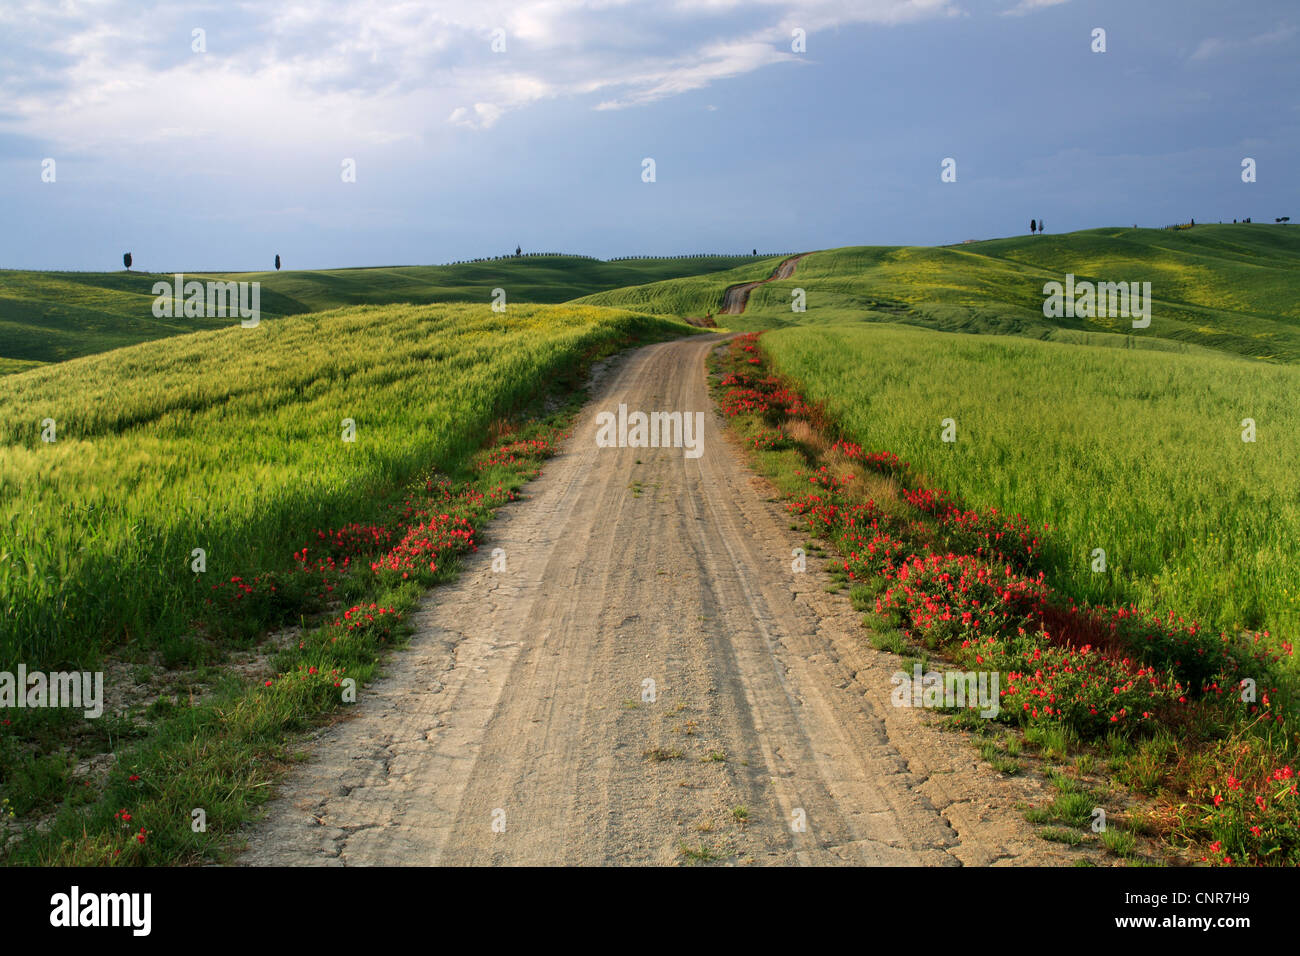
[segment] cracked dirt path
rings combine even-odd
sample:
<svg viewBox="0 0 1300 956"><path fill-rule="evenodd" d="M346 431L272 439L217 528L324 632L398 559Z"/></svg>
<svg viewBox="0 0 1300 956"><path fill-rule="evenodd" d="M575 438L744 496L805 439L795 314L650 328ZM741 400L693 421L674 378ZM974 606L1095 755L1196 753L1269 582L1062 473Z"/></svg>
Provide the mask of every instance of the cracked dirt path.
<svg viewBox="0 0 1300 956"><path fill-rule="evenodd" d="M827 576L810 557L807 574L792 573L790 550L804 541L723 431L707 393L705 359L720 337L701 336L638 349L601 372L570 439L521 501L502 510L456 583L431 591L416 615L411 647L390 657L385 677L364 690L352 716L314 734L311 759L292 771L264 821L249 829L244 864L670 864L702 859L756 864L988 864L1060 862L1066 850L1037 839L1011 802L1037 797L1035 780L1000 780L961 735L937 731L916 712L889 707L889 679L898 659L870 648L846 597L823 592ZM705 411L702 458L686 458L682 449L597 448L595 415L622 402L631 410ZM505 550L507 570L493 573L492 550ZM645 680L655 681L655 701L641 700Z"/></svg>

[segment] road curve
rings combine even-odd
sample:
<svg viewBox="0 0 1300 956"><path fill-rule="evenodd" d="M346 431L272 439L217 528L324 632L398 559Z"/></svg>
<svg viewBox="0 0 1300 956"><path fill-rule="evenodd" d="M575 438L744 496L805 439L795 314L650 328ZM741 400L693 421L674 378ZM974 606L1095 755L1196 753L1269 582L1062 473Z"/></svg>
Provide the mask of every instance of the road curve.
<svg viewBox="0 0 1300 956"><path fill-rule="evenodd" d="M690 863L939 865L1061 862L1067 849L1038 840L1013 803L1038 797L1038 782L998 779L961 736L932 728L916 711L889 707L889 676L898 660L870 648L846 598L823 592L827 576L810 557L807 573L792 573L791 550L803 541L724 432L706 390L706 357L721 339L711 335L642 347L604 369L570 439L519 503L504 509L456 582L430 592L414 619L417 630L408 649L391 655L385 677L365 689L350 716L314 734L310 759L292 771L263 821L247 830L247 865L658 864ZM682 449L597 448L595 415L622 403L632 410L704 411L703 455L688 459ZM492 549L505 549L506 571L492 571Z"/></svg>
<svg viewBox="0 0 1300 956"><path fill-rule="evenodd" d="M750 293L755 287L772 281L787 279L793 275L797 264L807 253L789 257L782 261L768 278L734 285L729 287L724 291L723 304L718 314L740 314L744 312Z"/></svg>

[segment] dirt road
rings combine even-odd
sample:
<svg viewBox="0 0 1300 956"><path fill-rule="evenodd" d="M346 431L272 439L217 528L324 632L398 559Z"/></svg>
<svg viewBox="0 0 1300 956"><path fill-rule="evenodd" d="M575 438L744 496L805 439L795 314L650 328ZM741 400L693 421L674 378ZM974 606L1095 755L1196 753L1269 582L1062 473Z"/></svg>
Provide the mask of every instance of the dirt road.
<svg viewBox="0 0 1300 956"><path fill-rule="evenodd" d="M791 551L804 541L723 433L706 391L705 360L719 336L702 336L638 349L603 372L566 448L527 489L528 499L504 509L457 583L431 592L415 619L419 629L409 649L392 655L387 677L364 690L352 717L319 732L262 823L249 830L245 864L672 864L706 860L734 863L1004 864L1060 862L1068 851L1037 839L1012 803L1039 794L1033 780L1000 780L959 735L934 729L917 711L889 706L889 677L899 660L870 648L845 596L824 593L827 576L810 557L807 573L793 573ZM631 410L704 411L703 456L688 459L682 449L597 448L595 415L621 403ZM506 571L492 571L492 549L505 549Z"/></svg>
<svg viewBox="0 0 1300 956"><path fill-rule="evenodd" d="M724 292L723 304L718 314L739 314L744 312L751 292L755 287L772 281L788 279L793 275L796 266L805 253L784 259L769 278L730 286Z"/></svg>

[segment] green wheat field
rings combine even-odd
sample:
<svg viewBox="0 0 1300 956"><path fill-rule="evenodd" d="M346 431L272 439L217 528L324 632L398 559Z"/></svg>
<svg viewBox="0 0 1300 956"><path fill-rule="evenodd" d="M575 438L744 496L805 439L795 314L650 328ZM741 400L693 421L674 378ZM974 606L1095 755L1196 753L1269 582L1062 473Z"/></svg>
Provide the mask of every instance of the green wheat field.
<svg viewBox="0 0 1300 956"><path fill-rule="evenodd" d="M369 487L399 481L430 460L458 460L479 444L490 422L526 400L585 352L677 325L675 319L716 313L727 285L769 275L779 257L611 261L563 256L424 267L196 276L263 282L264 321L257 331L220 319L155 319L149 310L154 274L0 272L0 488L0 657L53 666L88 661L120 640L176 632L190 615L184 571L192 549L207 544L213 569L257 570L279 559L296 529L353 513ZM1300 572L1294 559L1300 512L1300 231L1244 224L1177 231L1108 229L932 248L864 247L810 253L790 279L757 287L744 315L719 317L734 329L771 329L764 339L778 367L829 408L856 442L904 456L971 505L999 507L1050 526L1057 586L1083 600L1166 608L1218 628L1268 629L1293 641L1300 629ZM1135 331L1122 319L1046 319L1042 285L1069 272L1080 278L1153 283L1152 325ZM489 294L498 285L510 291L508 313L491 312ZM340 442L342 419L355 420L359 441ZM957 422L957 442L939 441L944 418ZM57 442L41 441L41 421L56 421ZM1108 570L1094 573L1090 554L1105 550ZM794 289L804 290L807 311L790 310ZM1256 441L1242 442L1244 419L1255 421Z"/></svg>
<svg viewBox="0 0 1300 956"><path fill-rule="evenodd" d="M61 712L21 710L0 745L0 810L54 823L0 849L10 862L103 864L120 845L116 810L135 797L127 770L168 782L138 810L168 824L130 859L170 863L212 860L261 799L284 741L338 706L330 686L313 696L290 682L268 694L210 666L287 622L274 602L241 608L226 628L208 603L212 580L292 580L293 556L310 530L382 525L404 493L440 474L485 494L502 481L509 495L526 481L526 466L474 473L473 458L558 396L574 408L588 363L633 345L700 332L681 320L710 316L731 330L757 331L775 369L826 410L842 435L872 451L891 451L971 507L997 507L1048 527L1044 564L1054 587L1082 602L1171 612L1224 632L1269 630L1274 644L1300 637L1300 230L1244 224L1175 231L1112 229L935 247L861 247L809 252L789 279L757 286L743 315L717 316L727 286L770 276L781 256L621 260L546 255L441 266L244 274L187 274L187 279L262 282L262 322L247 330L235 319L154 318L152 286L171 274L0 272L0 669L88 669L115 663L147 678L158 660L175 684L142 714L81 723ZM1079 280L1151 282L1151 326L1135 330L1125 318L1046 319L1042 287L1071 273ZM379 631L335 650L321 622L302 621L302 642L277 653L277 668L341 667L366 680L396 632ZM427 583L355 576L340 597L410 611ZM76 762L112 751L125 762L102 793L83 791ZM1219 779L1237 738L1186 763L1187 779ZM214 807L211 834L189 831L191 806ZM491 309L496 288L507 290L506 311ZM195 548L206 554L204 574L191 570ZM940 440L946 419L955 425L956 442Z"/></svg>

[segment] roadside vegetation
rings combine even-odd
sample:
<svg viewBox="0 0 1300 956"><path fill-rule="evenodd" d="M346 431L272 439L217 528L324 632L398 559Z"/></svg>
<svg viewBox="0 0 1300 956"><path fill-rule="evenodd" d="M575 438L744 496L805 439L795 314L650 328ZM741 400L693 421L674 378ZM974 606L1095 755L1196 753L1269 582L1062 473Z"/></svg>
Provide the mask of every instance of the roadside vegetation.
<svg viewBox="0 0 1300 956"><path fill-rule="evenodd" d="M997 721L952 714L998 773L1045 773L1056 793L1050 806L1026 809L1045 838L1137 862L1153 842L1171 858L1228 865L1300 863L1300 815L1296 792L1300 674L1292 646L1300 632L1300 476L1300 239L1292 228L1246 225L1167 230L1106 229L931 248L861 247L808 254L792 278L755 287L744 314L718 320L734 329L772 331L735 340L719 373L718 398L762 471L789 497L793 517L868 625L868 639L881 650L1005 675ZM217 859L293 755L293 735L338 711L351 680L360 688L407 631L406 617L427 587L453 574L483 522L529 478L563 433L588 364L623 347L690 331L669 316L717 315L726 286L769 276L782 256L620 260L536 256L438 266L189 276L262 283L263 324L242 330L235 319L153 319L151 273L0 273L0 670L107 670L106 713L94 721L64 709L6 709L0 723L0 858L23 863L191 863ZM1136 331L1123 319L1044 319L1042 285L1069 272L1080 278L1152 281L1152 326ZM1110 809L1111 829L1092 832L1084 809ZM488 307L496 287L507 289L507 313ZM793 290L804 289L808 311L791 312Z"/></svg>
<svg viewBox="0 0 1300 956"><path fill-rule="evenodd" d="M1293 771L1298 757L1297 674L1292 645L1283 637L1237 626L1214 628L1180 616L1157 601L1145 606L1092 602L1071 591L1072 576L1056 574L1059 560L1073 552L1052 528L999 506L969 504L938 481L943 476L876 444L862 445L846 410L856 408L857 392L824 404L804 395L802 381L818 382L833 349L798 367L788 360L804 330L734 338L715 382L720 405L751 449L756 467L786 495L795 524L836 552L830 570L848 589L879 649L944 658L958 670L996 672L1003 678L996 721L1023 730L1023 741L1058 762L1075 760L1074 774L1055 770L1059 794L1051 807L1034 811L1034 822L1082 829L1096 801L1079 778L1105 760L1106 787L1149 795L1155 808L1130 817L1101 841L1110 853L1126 858L1136 850L1135 831L1153 834L1174 854L1223 865L1293 865L1300 861L1300 805ZM981 401L1022 422L1034 420L999 391L986 366ZM991 747L984 757L1004 774L1019 769L1016 749ZM769 348L805 375L788 379L772 373ZM932 346L898 361L912 370L946 350ZM957 715L960 725L988 731L989 721L969 709ZM1031 474L1050 482L1054 467L1047 456ZM850 362L866 357L839 340L834 347ZM1048 828L1048 838L1069 839Z"/></svg>
<svg viewBox="0 0 1300 956"><path fill-rule="evenodd" d="M762 337L774 370L801 383L805 398L823 405L853 443L888 450L963 499L1024 517L1035 529L1050 526L1042 567L1050 584L1078 601L1173 612L1216 632L1241 627L1295 640L1300 633L1300 564L1295 560L1300 528L1300 402L1300 367L1264 364L1210 353L1186 355L1029 341L1004 336L962 336L887 324L777 330ZM1245 418L1255 422L1255 442L1242 441ZM951 442L942 441L946 420L952 420Z"/></svg>
<svg viewBox="0 0 1300 956"><path fill-rule="evenodd" d="M590 363L628 345L689 332L674 322L606 310L542 306L512 307L504 318L481 306L360 307L147 344L0 381L3 457L0 589L5 625L0 670L106 670L105 715L89 720L69 709L11 709L0 726L0 794L11 812L0 832L5 862L55 864L188 863L215 859L292 755L292 735L334 712L371 677L385 649L404 639L407 615L425 589L454 573L481 525L531 477L562 435ZM41 442L39 421L48 416L60 423L56 443ZM196 571L193 548L204 548L204 570ZM355 441L344 441L346 418L355 424Z"/></svg>
<svg viewBox="0 0 1300 956"><path fill-rule="evenodd" d="M570 382L584 359L642 337L676 333L685 327L663 320L591 308L517 306L500 315L481 305L358 307L158 342L36 370L0 381L0 603L5 622L0 663L56 668L94 664L102 650L125 642L201 658L183 646L196 618L235 634L246 630L240 616L208 619L230 590L214 583L281 572L305 529L375 519L374 490L401 482L432 463L463 461L488 438L494 422L518 409L552 381ZM43 441L46 419L54 421L56 442ZM204 572L194 572L195 549L202 549Z"/></svg>

